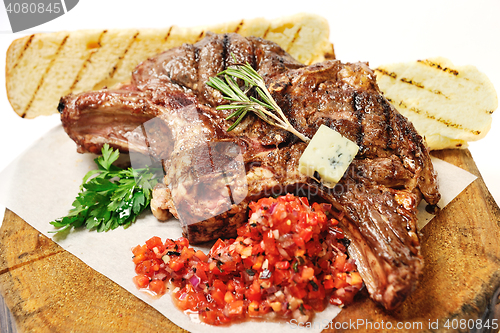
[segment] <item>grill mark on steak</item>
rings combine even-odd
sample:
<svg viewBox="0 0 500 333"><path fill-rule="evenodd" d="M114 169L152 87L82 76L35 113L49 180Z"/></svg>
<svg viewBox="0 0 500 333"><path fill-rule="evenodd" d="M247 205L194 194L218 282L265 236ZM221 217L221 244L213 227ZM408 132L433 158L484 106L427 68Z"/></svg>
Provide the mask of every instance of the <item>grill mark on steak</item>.
<svg viewBox="0 0 500 333"><path fill-rule="evenodd" d="M360 124L360 127L358 132L356 136L356 141L357 145L361 148L361 154L363 154L365 149L365 147L363 144L363 139L364 135L363 130L363 118L364 114L360 111L360 107L358 107L358 103L357 101L359 94L360 93L354 92L353 91L352 105L353 103L354 114L356 115L358 124Z"/></svg>
<svg viewBox="0 0 500 333"><path fill-rule="evenodd" d="M387 141L386 148L387 150L392 149L392 138L393 134L392 127L388 125L389 123L391 108L389 103L382 103L383 108L385 117L385 124L387 124L385 127L385 128L387 132Z"/></svg>
<svg viewBox="0 0 500 333"><path fill-rule="evenodd" d="M371 297L390 310L396 307L414 290L423 266L416 226L416 206L422 195L431 205L440 200L436 179L427 149L411 124L393 108L379 92L373 72L363 63L343 64L338 61L328 61L306 67L293 59L275 44L258 38L244 38L236 34L218 35L207 33L207 38L193 45L185 45L165 52L140 64L133 73L132 84L121 91L100 91L62 97L60 106L64 128L78 145L80 152L89 151L97 152L104 142L110 142L120 149L146 151L164 161L165 184L155 189L154 210L156 216L166 216L166 209L186 224L182 227L187 237L194 243L220 237L234 237L237 227L246 222L248 203L261 197L289 192L316 197L331 204L350 242L349 253L355 259ZM217 92L206 89L206 80L234 62L230 54L235 54L238 63L248 61L263 76L270 91L296 129L311 138L322 123L361 145L360 151L340 182L331 190L298 172L298 161L306 145L288 132L271 126L250 114L232 132L225 132L232 122L224 120L228 111L219 111L214 108L225 102ZM130 135L132 125L151 119L160 120L148 133L148 139L141 148L139 139L126 143L120 135ZM116 122L108 122L115 114ZM143 124L148 129L149 121Z"/></svg>
<svg viewBox="0 0 500 333"><path fill-rule="evenodd" d="M257 64L256 52L255 45L254 43L251 43L251 60L251 64L254 69L256 68Z"/></svg>

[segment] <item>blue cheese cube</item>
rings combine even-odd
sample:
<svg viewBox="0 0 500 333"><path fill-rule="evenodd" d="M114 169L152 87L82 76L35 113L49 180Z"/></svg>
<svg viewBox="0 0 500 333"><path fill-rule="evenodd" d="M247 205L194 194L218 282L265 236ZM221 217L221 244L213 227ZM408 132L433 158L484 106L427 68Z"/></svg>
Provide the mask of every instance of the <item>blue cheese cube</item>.
<svg viewBox="0 0 500 333"><path fill-rule="evenodd" d="M315 173L319 174L322 182L326 185L333 185L339 181L342 177L359 150L357 144L346 138L336 131L322 124L309 143L299 160L299 171L308 176L316 179Z"/></svg>

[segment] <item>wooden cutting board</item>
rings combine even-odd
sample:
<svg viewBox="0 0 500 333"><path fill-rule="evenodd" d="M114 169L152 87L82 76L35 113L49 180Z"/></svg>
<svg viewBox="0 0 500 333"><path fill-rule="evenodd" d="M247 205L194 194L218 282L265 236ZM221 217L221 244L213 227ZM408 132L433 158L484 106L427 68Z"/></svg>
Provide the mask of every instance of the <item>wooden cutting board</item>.
<svg viewBox="0 0 500 333"><path fill-rule="evenodd" d="M495 305L499 302L497 290L500 286L500 210L489 193L468 150L433 151L433 155L475 174L479 178L444 209L439 212L433 221L422 230L422 252L425 259L424 275L417 289L398 310L390 313L372 302L365 292L358 295L355 302L340 313L330 325L328 331L382 332L392 327L394 332L431 332L468 331L465 325L476 328L485 324L487 318L491 327L494 318L499 318ZM38 232L11 211L7 210L0 232L0 290L17 323L19 331L24 332L168 332L183 331L155 310L107 278L96 272L78 259ZM113 253L102 253L108 257L113 265ZM444 327L448 321L449 329Z"/></svg>

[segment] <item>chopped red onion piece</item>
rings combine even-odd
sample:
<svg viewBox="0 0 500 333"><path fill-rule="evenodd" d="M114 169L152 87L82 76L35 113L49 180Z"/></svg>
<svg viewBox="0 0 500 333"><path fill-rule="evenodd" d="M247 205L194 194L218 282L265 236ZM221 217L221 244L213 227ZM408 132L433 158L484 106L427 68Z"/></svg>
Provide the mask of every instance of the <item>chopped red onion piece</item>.
<svg viewBox="0 0 500 333"><path fill-rule="evenodd" d="M195 274L193 274L189 280L189 281L194 288L197 288L199 285L201 281L201 279Z"/></svg>

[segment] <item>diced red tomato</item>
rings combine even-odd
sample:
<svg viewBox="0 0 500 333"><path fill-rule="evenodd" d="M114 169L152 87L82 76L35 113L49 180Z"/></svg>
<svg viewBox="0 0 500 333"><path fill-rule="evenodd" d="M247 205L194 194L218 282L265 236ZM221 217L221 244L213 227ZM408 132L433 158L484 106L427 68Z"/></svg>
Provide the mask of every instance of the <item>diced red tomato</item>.
<svg viewBox="0 0 500 333"><path fill-rule="evenodd" d="M136 254L133 258L133 261L136 265L142 262L146 259L146 256L142 253L137 255Z"/></svg>
<svg viewBox="0 0 500 333"><path fill-rule="evenodd" d="M300 238L304 241L304 243L309 241L311 238L313 234L313 232L312 227L307 227L307 228L300 230L299 233Z"/></svg>
<svg viewBox="0 0 500 333"><path fill-rule="evenodd" d="M132 249L132 252L134 255L135 256L142 254L143 254L148 250L147 245L138 245Z"/></svg>
<svg viewBox="0 0 500 333"><path fill-rule="evenodd" d="M231 292L235 291L235 282L232 280L228 281L228 282L226 286L227 286L227 289L226 290Z"/></svg>
<svg viewBox="0 0 500 333"><path fill-rule="evenodd" d="M291 293L293 296L299 299L302 299L307 296L307 292L304 287L299 287L296 285L294 285L290 287Z"/></svg>
<svg viewBox="0 0 500 333"><path fill-rule="evenodd" d="M226 245L223 240L219 239L218 239L211 249L210 252L210 256L213 257L215 256L218 251L226 246Z"/></svg>
<svg viewBox="0 0 500 333"><path fill-rule="evenodd" d="M298 234L294 234L293 236L293 240L297 246L297 247L302 248L305 246L305 242L303 237L302 236Z"/></svg>
<svg viewBox="0 0 500 333"><path fill-rule="evenodd" d="M259 302L257 301L253 301L249 304L248 309L248 316L252 318L256 318L260 316L259 307Z"/></svg>
<svg viewBox="0 0 500 333"><path fill-rule="evenodd" d="M334 287L334 283L333 278L332 280L330 275L330 279L324 279L323 282L323 286L326 290L333 289Z"/></svg>
<svg viewBox="0 0 500 333"><path fill-rule="evenodd" d="M358 285L362 284L362 279L359 273L357 272L351 272L349 275L351 279L351 281L349 283L352 285Z"/></svg>
<svg viewBox="0 0 500 333"><path fill-rule="evenodd" d="M243 315L245 310L244 302L243 300L240 300L229 303L228 304L228 312L229 316L233 316L234 317Z"/></svg>
<svg viewBox="0 0 500 333"><path fill-rule="evenodd" d="M176 272L184 268L184 262L179 258L173 258L172 260L171 258L168 264L171 269Z"/></svg>
<svg viewBox="0 0 500 333"><path fill-rule="evenodd" d="M292 273L291 272L288 268L286 269L276 269L274 272L274 281L273 279L274 284L279 285L288 282Z"/></svg>
<svg viewBox="0 0 500 333"><path fill-rule="evenodd" d="M138 275L133 278L133 282L135 283L138 288L146 288L149 284L150 280L149 277L148 277L144 275Z"/></svg>
<svg viewBox="0 0 500 333"><path fill-rule="evenodd" d="M235 299L236 299L234 294L230 291L226 291L225 295L224 296L224 301L227 303L231 303L235 301Z"/></svg>
<svg viewBox="0 0 500 333"><path fill-rule="evenodd" d="M187 247L189 246L189 242L188 239L184 238L185 237L180 237L176 242L176 243L179 247L181 250L183 247Z"/></svg>
<svg viewBox="0 0 500 333"><path fill-rule="evenodd" d="M165 293L166 289L164 282L160 280L154 280L149 283L149 289L153 292L158 295L162 295Z"/></svg>
<svg viewBox="0 0 500 333"><path fill-rule="evenodd" d="M204 281L208 280L207 271L208 273L209 265L205 262L198 262L196 265L195 270L196 268L196 272L195 274L203 281Z"/></svg>
<svg viewBox="0 0 500 333"><path fill-rule="evenodd" d="M164 245L160 237L155 236L153 237L147 241L146 242L147 247L152 250L153 249L156 247L159 252L163 252L164 248Z"/></svg>
<svg viewBox="0 0 500 333"><path fill-rule="evenodd" d="M147 275L151 272L152 274L151 262L150 260L146 260L146 261L141 262L136 266L135 271L138 274Z"/></svg>
<svg viewBox="0 0 500 333"><path fill-rule="evenodd" d="M224 306L225 302L224 297L226 292L220 289L215 289L211 291L210 294L213 300L220 306Z"/></svg>
<svg viewBox="0 0 500 333"><path fill-rule="evenodd" d="M256 270L260 270L264 261L264 257L263 255L259 255L258 257L257 255L255 262L252 266L252 269Z"/></svg>
<svg viewBox="0 0 500 333"><path fill-rule="evenodd" d="M202 261L207 261L208 257L203 251L199 250L197 252L196 250L195 256Z"/></svg>
<svg viewBox="0 0 500 333"><path fill-rule="evenodd" d="M290 265L290 262L288 261L280 261L275 264L275 268L281 270L285 270L289 269Z"/></svg>
<svg viewBox="0 0 500 333"><path fill-rule="evenodd" d="M270 229L269 231L263 234L263 239L265 247L265 250L266 254L271 255L278 255L279 253L277 249L273 232Z"/></svg>
<svg viewBox="0 0 500 333"><path fill-rule="evenodd" d="M334 266L337 270L342 271L344 270L344 266L346 262L346 255L342 253L338 253L336 258L335 259Z"/></svg>
<svg viewBox="0 0 500 333"><path fill-rule="evenodd" d="M293 311L300 308L301 312L309 316L314 311L322 311L328 303L340 305L351 303L356 292L362 287L362 281L353 260L348 258L345 246L340 241L344 236L337 220L329 218L331 205L315 203L310 207L307 198L298 198L290 194L276 198L264 198L250 204L250 221L238 229L238 238L228 240L217 240L208 254L190 248L188 240L182 237L177 240L168 239L163 243L159 237L151 237L146 244L132 248L136 274L134 281L138 288L146 289L158 295L166 293L165 280L177 288L173 296L175 304L183 311L197 312L203 322L213 325L222 325L244 318L262 318L266 313L273 312L284 319L290 319Z"/></svg>
<svg viewBox="0 0 500 333"><path fill-rule="evenodd" d="M257 278L253 282L245 292L246 299L250 300L251 301L260 301L262 296L261 291L260 285Z"/></svg>
<svg viewBox="0 0 500 333"><path fill-rule="evenodd" d="M221 290L224 292L226 291L226 284L221 280L218 279L214 281L212 285L213 287L213 288Z"/></svg>
<svg viewBox="0 0 500 333"><path fill-rule="evenodd" d="M305 267L302 271L301 278L302 276L302 280L306 282L310 280L314 275L314 269L311 267Z"/></svg>

